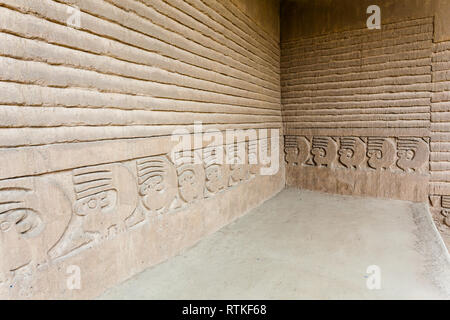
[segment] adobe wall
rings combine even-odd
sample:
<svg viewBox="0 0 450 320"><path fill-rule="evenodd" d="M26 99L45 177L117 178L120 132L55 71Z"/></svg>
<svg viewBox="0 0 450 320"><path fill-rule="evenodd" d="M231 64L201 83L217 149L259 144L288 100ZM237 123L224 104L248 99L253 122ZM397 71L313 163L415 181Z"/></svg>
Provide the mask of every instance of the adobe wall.
<svg viewBox="0 0 450 320"><path fill-rule="evenodd" d="M203 141L194 146L194 152L209 160L199 164L189 164L188 159L170 154L177 142L171 139L172 132L179 127L194 133L194 122L202 122L204 131L211 129L281 129L280 81L278 23L276 15L267 25L257 11L246 10L247 2L220 0L141 0L94 0L3 0L0 4L0 132L0 251L0 298L93 298L107 288L157 263L164 261L235 219L280 191L285 185L283 167L274 175L261 175L261 165L242 164L238 165L218 165L211 161L211 151ZM250 155L261 149L272 149L271 140L260 134L242 141ZM79 25L67 25L68 18L75 12L67 6L78 6L81 11ZM229 154L238 145L215 141L215 145ZM79 270L81 289L68 285Z"/></svg>
<svg viewBox="0 0 450 320"><path fill-rule="evenodd" d="M450 220L448 216L450 188L448 119L450 82L449 48L450 26L447 16L450 11L450 1L443 0L429 1L402 0L398 1L313 1L288 1L281 4L282 90L283 117L285 133L285 158L287 162L287 185L333 193L370 196L425 202L429 202L438 228L449 246L450 242ZM381 6L382 30L370 30L366 27L367 7L374 4Z"/></svg>

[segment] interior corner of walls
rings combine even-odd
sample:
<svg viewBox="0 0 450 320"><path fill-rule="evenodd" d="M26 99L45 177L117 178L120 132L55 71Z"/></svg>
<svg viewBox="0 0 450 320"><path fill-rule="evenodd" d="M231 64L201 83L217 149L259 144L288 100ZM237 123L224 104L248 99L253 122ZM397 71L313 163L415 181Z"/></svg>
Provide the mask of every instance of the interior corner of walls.
<svg viewBox="0 0 450 320"><path fill-rule="evenodd" d="M209 148L210 141L191 142L198 134L213 131L223 138L228 130L255 132L282 127L281 117L278 43L265 31L251 18L228 0L102 1L8 1L6 6L0 6L0 19L2 23L0 65L3 71L0 86L2 110L0 129L0 225L2 234L0 268L0 298L92 298L106 288L174 255L271 197L284 187L284 170L268 176L261 174L260 169L268 169L262 164L250 163L235 153L237 142L217 142L215 146L229 156L232 164L216 161ZM254 156L256 144L268 148L271 139L255 136L245 140L245 154ZM187 156L171 157L178 137L187 137L190 142ZM81 271L82 291L67 287L68 270ZM18 210L27 217L17 229L8 219L14 219ZM195 164L194 154L206 161ZM71 11L64 2L75 4ZM197 123L203 128L196 132Z"/></svg>
<svg viewBox="0 0 450 320"><path fill-rule="evenodd" d="M227 0L232 2L254 21L255 21L257 25L270 35L272 39L278 43L280 42L280 14L279 10L280 6L280 0Z"/></svg>
<svg viewBox="0 0 450 320"><path fill-rule="evenodd" d="M428 196L429 168L430 103L433 85L431 81L431 64L433 29L432 19L428 17L386 24L382 31L364 29L357 29L309 37L299 37L295 40L283 42L281 67L282 71L282 94L283 118L285 122L285 149L287 165L286 184L312 190L351 195L360 195L425 202ZM353 50L353 48L364 43L364 50ZM406 55L411 59L402 59Z"/></svg>
<svg viewBox="0 0 450 320"><path fill-rule="evenodd" d="M437 0L435 15L435 37L434 41L439 42L450 41L450 22L449 18L450 8L450 1L444 0Z"/></svg>

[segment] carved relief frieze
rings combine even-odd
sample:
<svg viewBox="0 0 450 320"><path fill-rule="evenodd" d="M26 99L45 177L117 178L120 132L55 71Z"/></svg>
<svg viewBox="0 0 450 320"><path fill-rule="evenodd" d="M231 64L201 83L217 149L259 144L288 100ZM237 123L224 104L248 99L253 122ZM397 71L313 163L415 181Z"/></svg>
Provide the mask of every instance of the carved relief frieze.
<svg viewBox="0 0 450 320"><path fill-rule="evenodd" d="M311 156L311 144L309 140L305 137L295 136L285 136L285 159L287 164L293 166L300 166L304 165Z"/></svg>
<svg viewBox="0 0 450 320"><path fill-rule="evenodd" d="M418 171L422 170L424 166L428 163L429 159L429 144L421 138L399 138L397 142L398 158L397 162L397 166L401 169L407 172L411 172Z"/></svg>
<svg viewBox="0 0 450 320"><path fill-rule="evenodd" d="M139 197L140 196L143 206L149 211L162 213L167 212L177 195L178 191L177 187L178 181L176 169L166 156L156 156L142 159L141 159L136 162L137 168Z"/></svg>
<svg viewBox="0 0 450 320"><path fill-rule="evenodd" d="M192 154L187 156L181 153L177 157L174 161L178 178L178 192L181 200L186 204L188 204L196 200L202 199L204 195L205 182L205 170L203 165L201 161L196 160L195 150Z"/></svg>
<svg viewBox="0 0 450 320"><path fill-rule="evenodd" d="M450 195L430 195L429 198L430 202L429 204L433 219L435 222L436 226L441 233L450 236Z"/></svg>
<svg viewBox="0 0 450 320"><path fill-rule="evenodd" d="M72 214L72 218L64 235L56 246L52 249L50 253L53 258L61 257L69 254L76 250L94 242L105 240L114 237L117 233L126 231L126 220L133 212L136 208L137 204L138 194L135 178L127 167L121 164L112 164L110 165L103 165L86 167L73 170L72 175L74 199Z"/></svg>
<svg viewBox="0 0 450 320"><path fill-rule="evenodd" d="M320 167L324 166L325 167L331 168L335 165L335 160L337 157L337 153L338 149L336 141L330 137L313 137L312 142L312 147L311 152L313 156L313 160L316 166Z"/></svg>
<svg viewBox="0 0 450 320"><path fill-rule="evenodd" d="M390 169L395 162L396 158L396 151L395 144L392 139L381 137L368 137L368 148L367 155L369 159L367 164L372 168L378 170L386 170Z"/></svg>
<svg viewBox="0 0 450 320"><path fill-rule="evenodd" d="M344 165L346 168L353 169L359 169L362 164L366 159L366 144L361 138L357 137L341 137L340 140L339 159L340 163Z"/></svg>
<svg viewBox="0 0 450 320"><path fill-rule="evenodd" d="M211 147L205 148L203 153L204 155L205 176L206 180L205 184L208 195L217 193L221 191L226 189L228 185L229 173L229 166L224 163L224 156L225 154L224 149L221 145L220 147Z"/></svg>
<svg viewBox="0 0 450 320"><path fill-rule="evenodd" d="M428 141L417 137L400 137L396 138L388 137L354 137L350 136L338 137L325 137L321 136L315 137L289 136L285 136L285 160L288 166L292 167L311 164L316 167L339 168L343 168L357 170L370 170L389 171L401 173L426 173L429 156L429 145Z"/></svg>
<svg viewBox="0 0 450 320"><path fill-rule="evenodd" d="M267 152L270 147L269 141L252 140L233 145L209 147L189 152L152 156L116 163L82 167L39 177L32 177L0 181L0 248L2 255L0 262L0 287L20 280L21 286L28 294L32 284L26 282L37 269L79 253L104 241L108 241L121 233L153 221L148 217L158 217L174 212L206 197L211 197L259 174L260 160L258 156L259 148ZM244 148L244 154L239 148Z"/></svg>
<svg viewBox="0 0 450 320"><path fill-rule="evenodd" d="M226 155L227 159L226 161L229 165L229 172L230 170L229 179L229 186L235 185L249 178L249 167L247 158L246 153L245 142L241 142L232 144L226 146Z"/></svg>
<svg viewBox="0 0 450 320"><path fill-rule="evenodd" d="M22 295L28 295L31 286L24 287L24 278L35 270L47 266L51 259L48 253L62 237L71 218L71 203L64 191L54 180L41 177L4 180L0 182L0 250L1 254L0 265L0 284L6 284L11 287L26 290ZM17 278L22 278L20 284L16 283Z"/></svg>

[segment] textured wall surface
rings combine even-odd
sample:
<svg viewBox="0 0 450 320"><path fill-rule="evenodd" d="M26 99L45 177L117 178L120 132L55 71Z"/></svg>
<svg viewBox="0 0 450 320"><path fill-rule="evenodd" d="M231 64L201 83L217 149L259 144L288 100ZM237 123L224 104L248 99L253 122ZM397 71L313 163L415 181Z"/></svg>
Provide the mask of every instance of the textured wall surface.
<svg viewBox="0 0 450 320"><path fill-rule="evenodd" d="M435 222L438 228L441 232L449 248L450 246L450 143L450 42L435 43L433 55L433 91L431 109L431 143L430 166L431 171L430 194L430 204Z"/></svg>
<svg viewBox="0 0 450 320"><path fill-rule="evenodd" d="M169 138L174 129L181 127L192 132L194 121L202 121L204 130L281 128L279 44L271 25L263 27L255 21L262 21L261 17L251 17L228 0L97 0L93 1L57 0L0 0L0 158L2 162L0 169L0 296L4 298L88 298L97 295L105 288L173 255L226 224L279 191L284 186L283 169L273 176L261 176L256 165L217 166L210 162L194 165L170 157L169 153L176 142ZM67 278L79 267L82 290L68 290ZM246 140L247 149L270 148L268 140L261 136ZM79 25L72 27L66 23L74 12L68 5L80 8ZM211 155L201 144L194 152ZM226 153L237 145L226 145Z"/></svg>
<svg viewBox="0 0 450 320"><path fill-rule="evenodd" d="M431 65L433 26L431 17L383 25L382 30L361 29L290 41L282 42L282 88L283 118L286 136L285 145L286 158L289 164L287 174L288 185L294 185L310 189L356 195L367 195L418 201L426 201L428 194L428 166L430 129Z"/></svg>
<svg viewBox="0 0 450 320"><path fill-rule="evenodd" d="M283 116L285 131L285 159L287 163L287 185L342 194L363 195L428 202L436 224L446 243L450 247L450 149L449 145L450 59L450 24L447 17L450 9L450 0L403 0L374 3L370 1L320 0L312 2L303 0L286 0L281 3L282 89ZM381 8L381 30L366 29L367 7L376 3Z"/></svg>
<svg viewBox="0 0 450 320"><path fill-rule="evenodd" d="M450 23L448 23L448 14L450 11L450 1L446 0L385 0L381 1L367 0L283 0L281 4L281 26L282 32L281 36L283 41L291 40L299 37L299 32L303 36L313 36L336 32L346 31L358 29L366 27L366 21L368 16L366 12L367 8L372 5L376 5L380 7L382 24L385 24L419 18L434 17L434 35L435 41L446 41L450 40Z"/></svg>

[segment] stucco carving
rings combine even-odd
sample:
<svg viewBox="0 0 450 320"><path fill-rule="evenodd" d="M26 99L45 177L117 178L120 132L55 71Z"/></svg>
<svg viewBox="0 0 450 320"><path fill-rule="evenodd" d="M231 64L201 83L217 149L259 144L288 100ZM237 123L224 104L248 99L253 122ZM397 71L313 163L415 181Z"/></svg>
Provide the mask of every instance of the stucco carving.
<svg viewBox="0 0 450 320"><path fill-rule="evenodd" d="M389 169L395 162L396 156L396 152L395 145L390 139L381 137L368 137L368 147L367 156L369 157L368 164L371 168L379 170L384 169Z"/></svg>
<svg viewBox="0 0 450 320"><path fill-rule="evenodd" d="M365 161L366 157L366 146L364 142L361 138L357 137L344 137L340 139L339 160L345 167L359 169L360 165Z"/></svg>
<svg viewBox="0 0 450 320"><path fill-rule="evenodd" d="M0 182L0 248L1 252L0 267L0 278L11 279L18 270L26 267L33 269L47 264L51 261L48 253L62 236L71 218L71 204L63 190L55 181L47 178L25 178L8 180Z"/></svg>
<svg viewBox="0 0 450 320"><path fill-rule="evenodd" d="M337 156L337 150L338 150L336 141L335 141L330 137L313 137L312 144L312 148L311 152L313 155L313 159L314 163L318 166L333 167L335 160Z"/></svg>
<svg viewBox="0 0 450 320"><path fill-rule="evenodd" d="M398 167L405 171L415 171L420 169L428 162L429 158L429 147L427 142L420 138L400 138L397 142L398 157L397 164Z"/></svg>

